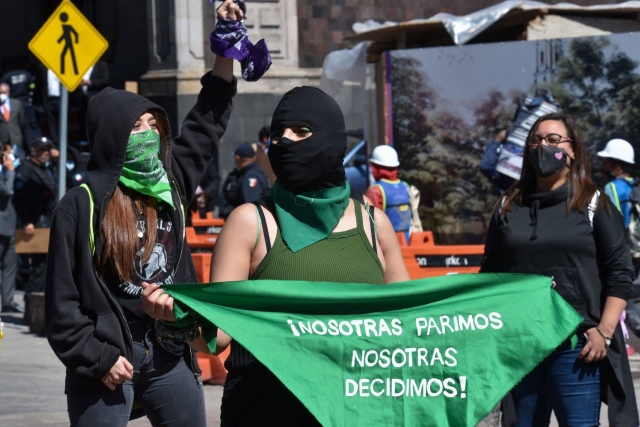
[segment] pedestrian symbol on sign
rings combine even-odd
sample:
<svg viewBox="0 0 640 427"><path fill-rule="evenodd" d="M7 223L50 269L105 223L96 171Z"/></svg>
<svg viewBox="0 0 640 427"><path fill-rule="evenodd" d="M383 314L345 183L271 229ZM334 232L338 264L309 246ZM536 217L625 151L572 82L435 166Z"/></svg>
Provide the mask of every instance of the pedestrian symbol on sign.
<svg viewBox="0 0 640 427"><path fill-rule="evenodd" d="M65 58L68 51L70 54L75 75L79 75L72 38L72 34L75 35L75 44L79 43L79 37L76 31L71 25L65 24L68 20L68 15L64 11L60 15L60 20L63 22L62 27L63 33L57 41L58 44L64 41L65 42L60 59L60 73L65 75Z"/></svg>
<svg viewBox="0 0 640 427"><path fill-rule="evenodd" d="M87 72L101 57L108 47L108 43L85 16L78 10L71 0L62 0L60 4L43 25L29 43L29 49L43 64L57 76L63 86L69 91L73 91L81 84L83 77Z"/></svg>

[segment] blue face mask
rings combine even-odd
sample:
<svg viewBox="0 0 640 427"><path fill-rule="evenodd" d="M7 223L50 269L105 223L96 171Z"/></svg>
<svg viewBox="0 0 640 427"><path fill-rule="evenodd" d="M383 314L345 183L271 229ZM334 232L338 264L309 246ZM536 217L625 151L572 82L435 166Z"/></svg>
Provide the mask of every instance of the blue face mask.
<svg viewBox="0 0 640 427"><path fill-rule="evenodd" d="M15 158L17 159L14 159L13 164L14 162L14 168L18 168L19 167L21 163L19 158Z"/></svg>
<svg viewBox="0 0 640 427"><path fill-rule="evenodd" d="M49 168L51 164L50 160L49 162L48 160L44 165L45 168Z"/></svg>

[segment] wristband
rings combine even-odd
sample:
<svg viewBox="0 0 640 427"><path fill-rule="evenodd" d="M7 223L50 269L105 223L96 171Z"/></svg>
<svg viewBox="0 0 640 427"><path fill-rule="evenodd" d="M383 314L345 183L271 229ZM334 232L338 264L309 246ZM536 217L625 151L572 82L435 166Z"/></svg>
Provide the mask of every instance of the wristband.
<svg viewBox="0 0 640 427"><path fill-rule="evenodd" d="M200 330L200 322L196 321L190 325L184 328L179 328L173 327L158 319L155 319L155 325L156 335L159 341L164 342L180 341L188 343L197 339L201 335Z"/></svg>
<svg viewBox="0 0 640 427"><path fill-rule="evenodd" d="M605 343L607 347L609 347L613 338L611 337L606 336L601 330L598 325L597 327L596 325L596 329L601 336L605 339Z"/></svg>

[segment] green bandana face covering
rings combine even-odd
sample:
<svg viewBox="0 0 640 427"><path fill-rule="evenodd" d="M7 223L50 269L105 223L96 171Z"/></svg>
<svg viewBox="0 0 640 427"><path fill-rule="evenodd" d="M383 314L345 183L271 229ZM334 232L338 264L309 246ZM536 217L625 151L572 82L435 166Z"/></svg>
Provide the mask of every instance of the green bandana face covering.
<svg viewBox="0 0 640 427"><path fill-rule="evenodd" d="M350 187L348 182L343 186L299 193L294 193L281 186L277 179L270 193L269 198L274 206L282 237L285 242L294 253L327 237L331 234L343 215L350 202Z"/></svg>
<svg viewBox="0 0 640 427"><path fill-rule="evenodd" d="M159 201L165 202L175 209L171 193L171 188L167 174L159 157L160 147L160 135L151 129L143 132L137 133L130 135L129 141L122 173L118 181L123 185L142 194L153 197Z"/></svg>

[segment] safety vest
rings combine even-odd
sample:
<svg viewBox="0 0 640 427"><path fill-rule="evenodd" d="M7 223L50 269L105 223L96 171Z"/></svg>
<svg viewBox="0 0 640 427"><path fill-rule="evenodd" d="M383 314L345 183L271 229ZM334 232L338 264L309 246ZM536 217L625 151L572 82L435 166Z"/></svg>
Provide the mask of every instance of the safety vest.
<svg viewBox="0 0 640 427"><path fill-rule="evenodd" d="M409 187L406 183L400 180L393 181L382 179L375 184L380 188L382 196L382 208L390 220L396 232L409 232L411 225L412 215L410 202Z"/></svg>

